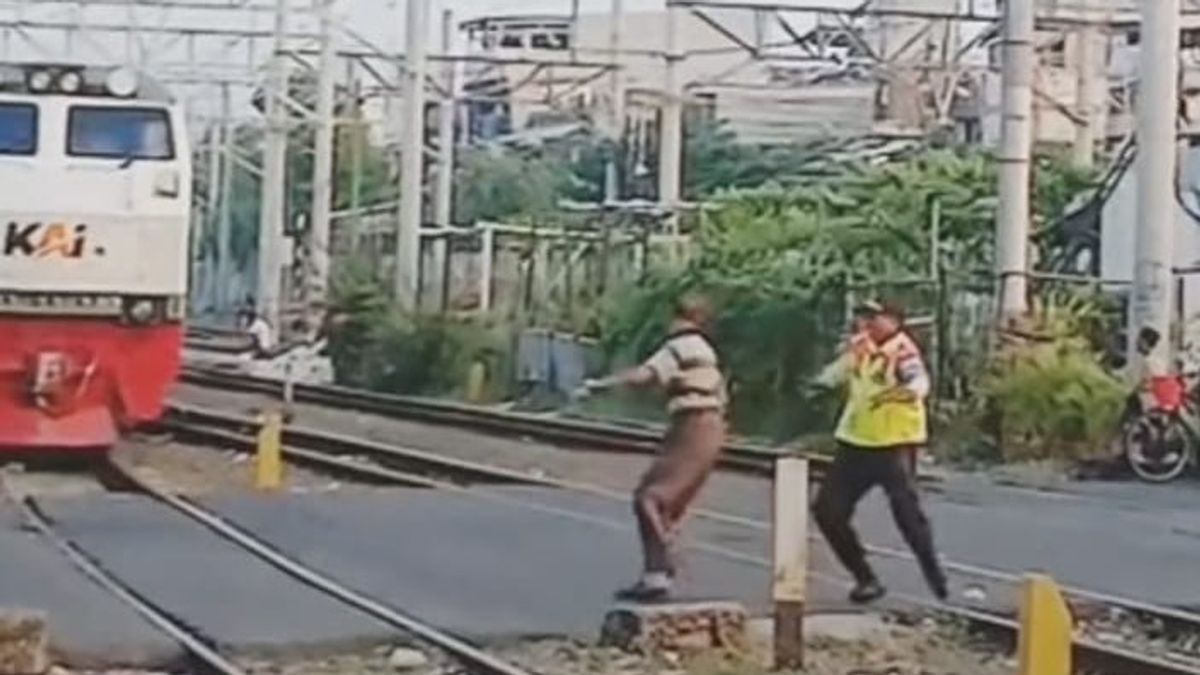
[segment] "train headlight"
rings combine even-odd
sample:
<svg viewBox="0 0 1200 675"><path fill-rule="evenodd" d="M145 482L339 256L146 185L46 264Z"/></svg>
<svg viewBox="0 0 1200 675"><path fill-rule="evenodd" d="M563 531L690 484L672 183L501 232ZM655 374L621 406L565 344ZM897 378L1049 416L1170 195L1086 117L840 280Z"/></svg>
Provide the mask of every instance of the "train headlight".
<svg viewBox="0 0 1200 675"><path fill-rule="evenodd" d="M82 90L84 82L82 74L74 70L64 71L57 79L57 87L60 92L67 94L77 94Z"/></svg>
<svg viewBox="0 0 1200 675"><path fill-rule="evenodd" d="M55 81L54 74L48 70L33 70L28 73L26 79L26 84L29 90L33 93L45 93L50 91L53 86Z"/></svg>
<svg viewBox="0 0 1200 675"><path fill-rule="evenodd" d="M125 302L124 313L127 320L131 323L137 325L146 325L154 321L156 313L156 307L153 300L144 298L140 299L130 299Z"/></svg>
<svg viewBox="0 0 1200 675"><path fill-rule="evenodd" d="M127 98L134 96L137 92L139 85L139 81L137 73L130 69L126 68L120 68L110 73L106 79L105 86L109 94L116 97Z"/></svg>

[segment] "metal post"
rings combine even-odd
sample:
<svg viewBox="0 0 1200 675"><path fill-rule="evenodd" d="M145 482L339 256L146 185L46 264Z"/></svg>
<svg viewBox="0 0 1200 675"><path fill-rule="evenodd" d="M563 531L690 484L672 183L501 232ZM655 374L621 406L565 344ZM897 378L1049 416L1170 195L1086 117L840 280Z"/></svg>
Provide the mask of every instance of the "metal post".
<svg viewBox="0 0 1200 675"><path fill-rule="evenodd" d="M611 9L610 42L610 63L612 68L610 76L611 116L610 122L613 153L606 165L605 182L605 203L614 203L620 199L619 177L618 164L624 125L624 109L625 87L622 59L623 45L623 0L612 0Z"/></svg>
<svg viewBox="0 0 1200 675"><path fill-rule="evenodd" d="M674 259L678 246L679 220L677 212L681 198L681 165L683 150L683 93L678 73L678 67L683 58L683 53L678 42L682 9L672 6L667 10L665 79L661 110L659 174L659 200L663 208L668 212L667 229L672 238L669 248Z"/></svg>
<svg viewBox="0 0 1200 675"><path fill-rule="evenodd" d="M274 52L272 56L266 94L267 126L263 157L263 169L260 217L257 311L280 335L280 303L283 242L286 208L286 188L288 129L287 112L284 99L288 94L288 64L284 53L289 9L289 0L277 0L274 34Z"/></svg>
<svg viewBox="0 0 1200 675"><path fill-rule="evenodd" d="M413 311L417 308L420 282L419 277L420 259L424 154L424 126L426 55L426 23L429 0L407 0L406 25L406 56L403 83L400 203L396 241L394 286L395 298L402 307Z"/></svg>
<svg viewBox="0 0 1200 675"><path fill-rule="evenodd" d="M350 238L353 255L359 254L363 229L362 199L366 136L368 129L363 117L362 100L362 84L356 75L351 78L353 93L353 122L351 138L351 172L350 205L352 216L353 231Z"/></svg>
<svg viewBox="0 0 1200 675"><path fill-rule="evenodd" d="M209 136L208 159L209 165L207 205L205 217L203 239L219 237L220 217L221 204L227 199L223 189L222 171L227 169L222 166L223 124L220 120L209 125ZM206 273L204 292L207 297L203 298L208 304L210 308L215 306L220 280L218 273L219 260L217 251L210 249L205 253L205 263L212 262L203 266Z"/></svg>
<svg viewBox="0 0 1200 675"><path fill-rule="evenodd" d="M482 224L481 229L480 291L480 297L479 306L481 313L491 312L495 251L495 229L489 224Z"/></svg>
<svg viewBox="0 0 1200 675"><path fill-rule="evenodd" d="M312 185L311 230L309 239L311 268L305 290L307 327L310 332L315 332L322 323L330 275L331 218L333 203L334 148L336 127L335 99L336 95L335 69L337 61L333 21L333 7L335 0L313 0L318 4L320 45L318 66L315 139Z"/></svg>
<svg viewBox="0 0 1200 675"><path fill-rule="evenodd" d="M453 188L457 83L457 62L448 59L443 66L443 84L446 89L447 95L441 102L438 118L439 123L438 136L438 168L435 207L435 222L441 227L451 226ZM449 55L453 49L453 35L454 19L452 10L446 9L442 14L442 52Z"/></svg>
<svg viewBox="0 0 1200 675"><path fill-rule="evenodd" d="M570 58L572 62L577 61L578 52L579 30L580 6L580 0L571 0L571 12L570 10L571 21L569 37L570 43Z"/></svg>
<svg viewBox="0 0 1200 675"><path fill-rule="evenodd" d="M1002 117L1002 142L999 154L999 199L996 241L1000 316L1007 319L1027 312L1027 287L1030 198L1030 159L1032 147L1032 81L1035 64L1034 40L1034 10L1032 0L1010 0L1005 3Z"/></svg>
<svg viewBox="0 0 1200 675"><path fill-rule="evenodd" d="M237 169L233 154L235 145L230 88L228 83L223 83L221 89L222 160L223 164L221 200L217 230L217 277L215 301L217 307L221 312L226 308L231 300L230 283L234 271L232 263L231 243L234 173Z"/></svg>
<svg viewBox="0 0 1200 675"><path fill-rule="evenodd" d="M1134 286L1129 318L1130 358L1136 358L1133 336L1143 327L1155 328L1163 338L1158 350L1170 351L1172 239L1174 225L1175 195L1177 89L1180 18L1180 0L1149 0L1143 3L1142 33L1140 45L1140 83L1136 106L1138 212L1135 248Z"/></svg>
<svg viewBox="0 0 1200 675"><path fill-rule="evenodd" d="M1075 32L1076 48L1077 88L1076 113L1079 118L1076 128L1073 151L1074 162L1081 167L1091 167L1094 163L1098 126L1097 100L1099 95L1097 88L1101 67L1097 62L1097 50L1098 32L1094 24L1086 23ZM1086 19L1091 19L1093 8L1090 0L1080 0Z"/></svg>
<svg viewBox="0 0 1200 675"><path fill-rule="evenodd" d="M458 90L457 61L447 60L443 65L443 84L447 94L441 101L438 116L438 155L434 210L435 221L440 228L451 227L453 199L453 180L455 164L455 132ZM444 236L431 240L433 259L431 267L441 278L441 283L436 285L437 306L445 308L448 302L450 236ZM451 9L443 10L442 21L442 54L450 54L453 50L454 15Z"/></svg>

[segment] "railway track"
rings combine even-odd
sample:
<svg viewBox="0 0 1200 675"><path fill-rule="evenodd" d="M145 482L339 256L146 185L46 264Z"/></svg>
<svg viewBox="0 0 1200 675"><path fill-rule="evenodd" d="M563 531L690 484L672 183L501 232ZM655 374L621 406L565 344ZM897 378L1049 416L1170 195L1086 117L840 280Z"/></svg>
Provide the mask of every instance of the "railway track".
<svg viewBox="0 0 1200 675"><path fill-rule="evenodd" d="M489 485L519 483L569 490L625 501L628 496L600 486L550 478L340 434L289 426L285 432L285 455L291 462L363 480L454 491L468 498L489 500L557 514L609 529L631 530L631 524L541 503L498 490L489 489ZM1065 588L1065 592L1077 618L1078 633L1074 646L1078 672L1124 675L1200 675L1200 615L1079 589ZM168 423L174 432L248 450L254 447L254 420L238 415L186 406L174 406ZM1017 629L1013 615L961 606L938 604L917 596L900 596L900 600L924 610L965 622L968 626L1007 642L1015 642ZM688 548L770 569L769 559L710 542L691 541ZM1021 580L1017 575L959 564L948 564L952 572L1015 587ZM769 523L709 510L698 510L695 516L760 531L769 531ZM873 553L908 559L906 553L876 548ZM815 573L816 578L844 585L842 580ZM1122 642L1113 641L1112 634L1120 634Z"/></svg>
<svg viewBox="0 0 1200 675"><path fill-rule="evenodd" d="M115 461L101 468L106 483L119 482L123 488L151 499L188 517L218 537L313 589L399 630L461 665L465 672L480 675L535 675L531 672L403 612L347 587L334 579L267 544L248 531L193 501L151 484ZM64 556L83 574L137 613L180 645L188 657L186 667L196 675L248 675L233 655L223 653L196 629L176 618L169 609L157 605L138 592L136 585L107 571L99 560L85 548L62 533L40 507L35 497L19 495L8 489L0 472L0 495L15 508L24 525L36 532Z"/></svg>
<svg viewBox="0 0 1200 675"><path fill-rule="evenodd" d="M515 412L416 397L388 395L342 387L294 384L292 393L296 402L335 407L424 423L471 429L492 434L535 439L548 444L644 454L657 452L663 431L654 427L617 424L585 419ZM279 396L284 386L282 382L205 369L185 368L181 380L199 386L275 396ZM760 476L771 476L775 460L786 453L777 449L742 441L734 441L727 445L721 461L722 468ZM818 474L829 462L828 457L809 455L813 468Z"/></svg>

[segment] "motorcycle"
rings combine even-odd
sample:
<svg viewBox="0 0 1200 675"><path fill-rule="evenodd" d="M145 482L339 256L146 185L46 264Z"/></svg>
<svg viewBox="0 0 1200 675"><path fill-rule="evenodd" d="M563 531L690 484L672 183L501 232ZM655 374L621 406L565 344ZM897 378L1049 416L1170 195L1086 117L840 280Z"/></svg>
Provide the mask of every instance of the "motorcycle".
<svg viewBox="0 0 1200 675"><path fill-rule="evenodd" d="M1178 375L1153 378L1150 383L1151 405L1123 424L1122 447L1124 456L1134 474L1143 481L1154 483L1166 483L1178 478L1196 459L1196 445L1200 437L1194 425L1197 392L1195 387L1189 385L1188 376Z"/></svg>

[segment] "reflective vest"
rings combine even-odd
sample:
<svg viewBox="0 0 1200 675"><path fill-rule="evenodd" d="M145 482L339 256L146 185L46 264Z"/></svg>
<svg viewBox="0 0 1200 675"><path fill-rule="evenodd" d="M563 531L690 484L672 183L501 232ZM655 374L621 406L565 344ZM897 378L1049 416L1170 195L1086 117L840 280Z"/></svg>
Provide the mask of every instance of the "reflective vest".
<svg viewBox="0 0 1200 675"><path fill-rule="evenodd" d="M849 357L848 397L835 436L841 442L860 447L881 449L896 446L924 444L928 439L926 411L924 401L920 399L908 402L891 401L875 404L875 398L881 393L899 385L898 367L909 359L921 359L919 349L913 340L904 333L899 333L881 345L875 345L868 340L856 338L851 342Z"/></svg>

